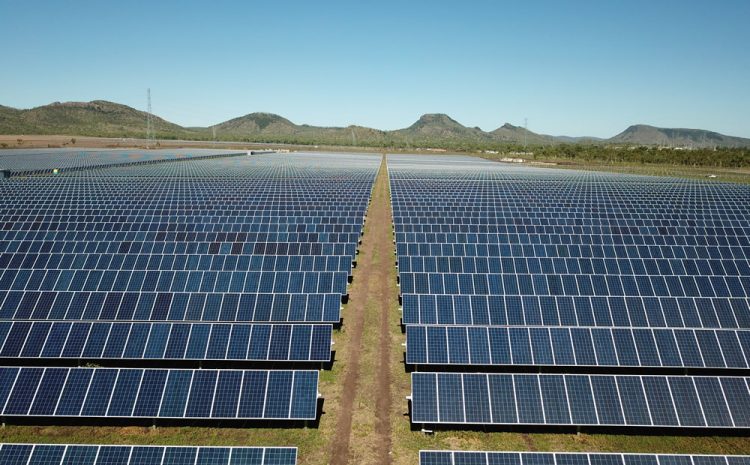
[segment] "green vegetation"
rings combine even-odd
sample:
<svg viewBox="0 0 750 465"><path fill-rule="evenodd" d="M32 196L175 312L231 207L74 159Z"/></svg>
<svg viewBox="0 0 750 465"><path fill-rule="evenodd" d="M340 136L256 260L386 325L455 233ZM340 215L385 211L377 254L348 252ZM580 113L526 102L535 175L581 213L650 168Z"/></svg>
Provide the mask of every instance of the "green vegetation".
<svg viewBox="0 0 750 465"><path fill-rule="evenodd" d="M712 167L735 168L750 166L750 148L727 148L682 150L674 148L636 146L622 146L579 144L558 144L554 145L529 147L525 149L521 146L511 146L497 154L483 156L490 158L514 157L542 161L573 161L580 164L595 163L615 163L675 165L689 167Z"/></svg>
<svg viewBox="0 0 750 465"><path fill-rule="evenodd" d="M18 110L0 106L0 134L68 135L71 136L120 137L145 137L146 114L127 106L105 101L94 101L85 103L56 103L28 110ZM154 127L157 138L166 139L192 138L207 139L208 131L204 129L187 129L154 116Z"/></svg>
<svg viewBox="0 0 750 465"><path fill-rule="evenodd" d="M359 126L337 127L320 127L296 124L278 115L267 113L252 113L205 128L186 128L154 116L155 138L165 140L222 141L318 146L364 147L397 150L439 149L472 153L489 151L504 154L515 152L533 152L537 157L548 158L646 163L666 163L682 165L735 167L748 166L749 139L726 136L713 132L690 129L665 129L636 124L611 139L559 137L538 134L507 123L496 129L488 132L476 127L466 127L444 114L425 114L409 127L391 131L385 131ZM27 110L21 110L0 106L0 134L20 134L139 138L145 135L146 113L127 106L105 101L57 103ZM697 149L679 151L676 147Z"/></svg>

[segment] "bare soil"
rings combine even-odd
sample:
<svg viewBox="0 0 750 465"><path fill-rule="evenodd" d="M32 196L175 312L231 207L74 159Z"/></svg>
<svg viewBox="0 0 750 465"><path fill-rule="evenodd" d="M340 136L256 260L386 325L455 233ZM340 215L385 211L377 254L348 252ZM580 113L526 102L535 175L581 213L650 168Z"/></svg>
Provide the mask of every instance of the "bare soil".
<svg viewBox="0 0 750 465"><path fill-rule="evenodd" d="M345 316L344 328L350 335L347 350L347 359L342 354L342 362L346 364L343 381L336 431L331 444L330 463L335 465L371 463L390 464L391 438L390 416L391 406L390 324L388 317L392 307L387 304L397 298L390 284L387 260L393 256L393 245L391 237L391 217L387 173L384 160L374 186L361 246ZM374 418L374 427L368 423ZM359 441L363 435L367 441ZM353 436L359 440L352 442Z"/></svg>

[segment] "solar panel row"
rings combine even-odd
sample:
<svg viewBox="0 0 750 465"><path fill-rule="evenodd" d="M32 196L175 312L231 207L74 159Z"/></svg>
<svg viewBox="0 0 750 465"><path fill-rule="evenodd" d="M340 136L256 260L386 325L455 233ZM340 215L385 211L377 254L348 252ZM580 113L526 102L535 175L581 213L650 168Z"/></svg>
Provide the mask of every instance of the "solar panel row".
<svg viewBox="0 0 750 465"><path fill-rule="evenodd" d="M89 222L81 221L68 228L61 228L59 223L48 224L52 219L45 216L28 228L21 229L22 225L17 225L0 233L0 251L21 253L30 252L90 252L103 250L109 253L130 253L157 254L165 250L171 253L182 253L218 255L239 255L262 254L285 255L331 255L324 252L358 238L361 230L357 224L314 224L303 223L286 225L281 231L267 231L273 227L269 224L254 224L243 229L260 229L264 232L236 232L196 231L196 229L216 229L209 220L205 223L189 224L182 222L177 225L141 224L142 230L131 230L136 225L132 221L145 218L124 218L117 222ZM351 229L351 232L332 232L327 229ZM94 229L83 226L89 223L94 223ZM81 243L87 236L91 240Z"/></svg>
<svg viewBox="0 0 750 465"><path fill-rule="evenodd" d="M50 173L53 169L68 170L76 170L94 167L102 168L113 166L156 163L160 162L186 160L201 158L210 158L229 157L245 155L245 152L199 149L175 149L153 150L144 151L131 149L80 149L30 149L4 150L0 155L0 170L8 170L15 176L21 176Z"/></svg>
<svg viewBox="0 0 750 465"><path fill-rule="evenodd" d="M292 233L248 233L242 242L203 240L190 240L192 235L210 235L203 233L185 233L186 238L177 237L169 241L138 241L133 239L106 241L94 234L88 241L72 240L66 237L41 240L33 239L17 239L0 242L7 242L6 250L0 256L0 264L13 268L38 269L70 269L83 263L89 269L142 270L176 270L261 271L338 271L333 264L323 266L320 261L331 256L345 256L351 259L356 252L355 239L347 238L347 243L337 243L330 240L343 238L326 236L322 242L309 242L313 237L304 237L308 242L288 242L299 236ZM282 267L280 263L269 266L269 260L290 262ZM359 237L359 233L353 233L347 236ZM65 236L70 234L54 234Z"/></svg>
<svg viewBox="0 0 750 465"><path fill-rule="evenodd" d="M328 362L331 358L331 325L243 324L135 323L44 321L24 321L0 322L0 358L27 359L39 358L50 359L177 360L295 361L306 362Z"/></svg>
<svg viewBox="0 0 750 465"><path fill-rule="evenodd" d="M193 160L189 163L158 164L147 166L136 166L65 173L63 175L78 177L91 177L142 178L146 177L169 178L210 178L219 181L235 183L250 180L267 185L272 185L280 181L289 182L295 181L303 185L324 181L339 183L343 181L371 183L380 163L380 156L339 153L334 155L319 153L300 153L280 154L259 154L247 157L226 158L218 160ZM274 196L296 195L294 191L274 190Z"/></svg>
<svg viewBox="0 0 750 465"><path fill-rule="evenodd" d="M316 255L263 255L263 250L256 255L195 254L188 256L183 253L162 250L158 253L150 254L142 254L135 252L109 254L89 253L51 253L5 254L0 257L0 265L12 270L17 275L19 271L38 274L40 270L52 270L58 275L64 271L81 268L94 271L106 270L110 273L115 273L135 270L140 271L185 271L244 272L277 271L300 272L319 271L317 272L350 271L352 258L347 255L338 256ZM16 279L9 275L4 278L4 282L14 283Z"/></svg>
<svg viewBox="0 0 750 465"><path fill-rule="evenodd" d="M25 320L32 319L65 320L174 321L273 322L319 322L336 323L340 322L341 294L288 293L211 293L103 292L14 291L0 292L0 298L5 297L0 308L0 319Z"/></svg>
<svg viewBox="0 0 750 465"><path fill-rule="evenodd" d="M410 325L406 327L406 362L411 364L464 365L500 365L622 367L729 368L746 369L750 367L750 331L636 328L532 327L456 326Z"/></svg>
<svg viewBox="0 0 750 465"><path fill-rule="evenodd" d="M406 266L423 267L429 271L454 271L458 272L491 266L507 273L517 270L547 270L554 269L559 271L580 270L602 272L614 270L638 274L656 267L671 271L671 274L694 274L698 271L713 274L715 270L732 272L736 266L743 271L747 271L747 264L741 260L746 257L747 246L711 245L695 235L706 233L698 228L690 228L685 231L684 242L696 242L689 245L617 244L617 234L603 244L578 244L586 236L569 234L570 240L563 241L559 234L548 236L545 231L531 232L539 235L540 244L520 244L510 238L502 238L480 233L469 234L445 232L427 233L396 233L398 255L404 255ZM406 224L402 229L452 229L465 227L452 225L438 226L423 225L419 226ZM664 242L664 236L658 235L659 227L654 230L630 231L653 237L649 242ZM635 237L627 240L644 243L647 239ZM464 226L469 229L483 229L483 226ZM436 242L439 238L441 243L425 243L429 239Z"/></svg>
<svg viewBox="0 0 750 465"><path fill-rule="evenodd" d="M39 270L35 273L31 270L5 269L0 281L0 291L44 290L106 292L113 291L152 292L156 290L186 292L228 292L234 281L234 292L257 293L346 293L348 271L326 272L309 271L303 272L284 272L276 271L244 272L196 271L184 273L178 277L172 272L148 271L110 271L78 269L62 270Z"/></svg>
<svg viewBox="0 0 750 465"><path fill-rule="evenodd" d="M307 214L303 215L283 216L276 212L272 215L259 215L239 210L242 216L226 218L219 213L226 214L237 209L223 211L218 207L206 211L171 205L162 205L168 212L164 215L135 215L129 207L121 213L116 211L114 206L106 213L96 216L91 208L59 211L52 207L40 209L33 222L29 219L17 224L7 224L13 220L23 220L28 207L15 212L10 205L0 218L4 223L4 228L0 236L4 241L61 241L66 243L55 247L72 247L69 242L75 243L87 238L98 243L110 238L119 250L120 242L135 242L135 251L147 251L156 250L160 247L183 247L187 250L201 251L215 243L275 243L292 249L286 254L295 255L298 248L306 254L316 254L324 242L306 243L320 234L344 234L343 238L351 237L350 234L361 232L361 217L344 212L326 212L327 216ZM309 239L301 244L288 240L290 234L296 234L290 237ZM30 205L39 205L35 199ZM95 243L97 249L105 246Z"/></svg>
<svg viewBox="0 0 750 465"><path fill-rule="evenodd" d="M256 419L315 420L317 412L318 371L264 370L203 370L88 368L0 367L0 401L3 416L80 417L194 419Z"/></svg>
<svg viewBox="0 0 750 465"><path fill-rule="evenodd" d="M528 424L610 426L746 428L750 427L750 393L746 378L732 377L575 375L486 374L464 373L420 373L412 373L412 421L418 423L530 425Z"/></svg>
<svg viewBox="0 0 750 465"><path fill-rule="evenodd" d="M403 321L407 324L446 324L580 326L724 328L750 328L750 303L749 299L715 298L631 297L561 297L526 295L428 295L402 294L403 310Z"/></svg>
<svg viewBox="0 0 750 465"><path fill-rule="evenodd" d="M173 446L136 446L49 444L0 444L0 463L7 465L183 465L295 465L297 460L297 448L247 447L195 447Z"/></svg>
<svg viewBox="0 0 750 465"><path fill-rule="evenodd" d="M750 295L750 281L745 277L719 276L640 276L585 274L557 274L551 275L514 273L413 273L401 272L401 287L404 293L413 294L473 294L484 295L491 294L553 296L563 295L580 296L639 296L678 297L723 297L744 298Z"/></svg>
<svg viewBox="0 0 750 465"><path fill-rule="evenodd" d="M746 465L750 463L750 456L699 455L616 454L610 453L548 453L526 452L491 452L469 451L424 451L420 452L420 465Z"/></svg>

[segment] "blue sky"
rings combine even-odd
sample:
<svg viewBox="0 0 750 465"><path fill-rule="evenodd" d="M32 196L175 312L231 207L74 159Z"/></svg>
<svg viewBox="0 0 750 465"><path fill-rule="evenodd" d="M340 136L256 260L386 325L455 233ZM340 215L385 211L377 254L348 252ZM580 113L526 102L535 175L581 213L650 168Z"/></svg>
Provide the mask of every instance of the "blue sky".
<svg viewBox="0 0 750 465"><path fill-rule="evenodd" d="M74 1L0 0L0 48L4 62L0 76L0 104L26 109L56 101L111 100L145 110L147 87L152 89L153 113L184 126L210 125L257 110L278 113L297 123L337 126L355 124L386 129L406 128L425 112L445 112L463 124L491 131L506 122L522 125L525 117L531 130L541 133L609 137L635 123L708 129L750 138L750 34L750 1L507 1L380 1L376 2L274 1L126 1Z"/></svg>

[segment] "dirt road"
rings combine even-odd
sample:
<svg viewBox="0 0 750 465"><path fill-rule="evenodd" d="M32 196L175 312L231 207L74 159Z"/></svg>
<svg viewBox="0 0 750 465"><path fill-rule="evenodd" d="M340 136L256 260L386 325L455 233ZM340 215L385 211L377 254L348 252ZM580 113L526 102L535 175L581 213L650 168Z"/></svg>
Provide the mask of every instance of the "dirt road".
<svg viewBox="0 0 750 465"><path fill-rule="evenodd" d="M391 229L392 222L386 165L384 160L373 188L372 197L350 293L350 300L344 315L344 330L351 334L346 352L341 357L346 366L343 381L336 430L331 446L330 463L335 465L354 464L390 464L391 440L390 413L391 409L391 340L388 315L393 308L391 304L397 297L392 284L393 248Z"/></svg>

